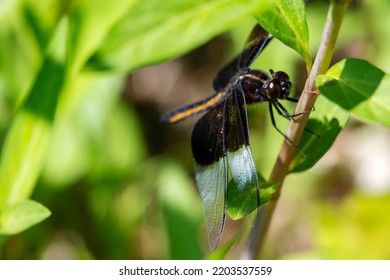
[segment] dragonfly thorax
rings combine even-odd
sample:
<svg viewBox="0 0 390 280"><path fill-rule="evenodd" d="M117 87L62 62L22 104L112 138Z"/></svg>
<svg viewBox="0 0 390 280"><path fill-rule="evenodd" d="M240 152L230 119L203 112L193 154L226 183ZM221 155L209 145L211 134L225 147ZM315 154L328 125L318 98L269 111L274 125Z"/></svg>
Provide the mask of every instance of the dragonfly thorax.
<svg viewBox="0 0 390 280"><path fill-rule="evenodd" d="M246 103L253 103L265 101L267 98L265 94L266 86L270 80L268 76L264 72L257 70L248 70L248 72L240 76L239 79L240 86L245 95Z"/></svg>

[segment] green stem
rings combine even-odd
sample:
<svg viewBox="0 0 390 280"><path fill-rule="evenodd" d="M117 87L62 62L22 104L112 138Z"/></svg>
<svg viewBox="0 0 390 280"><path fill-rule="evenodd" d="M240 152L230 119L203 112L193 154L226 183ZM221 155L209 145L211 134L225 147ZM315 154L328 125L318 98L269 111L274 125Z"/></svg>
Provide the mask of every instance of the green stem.
<svg viewBox="0 0 390 280"><path fill-rule="evenodd" d="M330 5L319 49L299 101L296 108L296 112L303 112L314 107L318 94L315 82L316 77L320 74L324 74L329 67L334 50L335 43L340 29L344 14L349 4L349 0L334 0ZM242 259L253 259L259 256L262 248L269 228L273 213L277 204L285 177L288 173L288 169L296 151L297 150L286 141L284 141L269 180L271 182L278 182L279 185L276 192L274 193L269 202L260 209L260 213L257 218L255 226L250 236L246 250L242 254ZM310 114L304 114L291 121L286 134L294 143L299 143Z"/></svg>

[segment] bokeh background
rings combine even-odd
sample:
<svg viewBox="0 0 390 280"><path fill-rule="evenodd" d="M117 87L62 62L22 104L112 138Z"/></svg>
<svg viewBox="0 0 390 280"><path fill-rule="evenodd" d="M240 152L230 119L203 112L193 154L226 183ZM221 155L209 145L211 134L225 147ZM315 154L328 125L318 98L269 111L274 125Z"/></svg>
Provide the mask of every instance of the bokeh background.
<svg viewBox="0 0 390 280"><path fill-rule="evenodd" d="M216 72L240 51L255 21L249 17L236 23L234 27L185 54L160 64L144 67L131 73L91 71L60 96L49 142L45 153L43 166L31 197L49 209L52 214L44 221L19 234L0 236L0 259L173 259L238 258L249 228L246 220L228 221L219 251L209 256L200 200L194 181L190 143L191 130L197 118L172 126L161 124L158 118L165 112L209 96L212 92L211 83ZM330 151L311 170L287 176L263 253L263 258L276 259L390 259L390 234L390 130L351 118L348 125L340 134ZM33 22L52 29L61 9L66 9L67 1L2 1L0 5L0 144L4 143L7 133L40 66L41 60L40 53L49 40ZM334 62L347 57L364 58L386 72L390 73L390 2L386 0L353 1L347 12L337 44ZM269 176L283 139L273 128L268 117L267 106L261 104L249 107L251 145L258 170L265 178ZM255 62L254 68L282 70L289 74L293 83L293 95L298 96L306 77L304 61L294 52L275 39ZM307 12L311 50L314 57L319 42L328 7L328 1L307 1ZM152 4L144 9L145 17L156 14L156 6ZM285 119L277 118L278 125L282 130L288 126ZM290 111L295 107L286 104Z"/></svg>

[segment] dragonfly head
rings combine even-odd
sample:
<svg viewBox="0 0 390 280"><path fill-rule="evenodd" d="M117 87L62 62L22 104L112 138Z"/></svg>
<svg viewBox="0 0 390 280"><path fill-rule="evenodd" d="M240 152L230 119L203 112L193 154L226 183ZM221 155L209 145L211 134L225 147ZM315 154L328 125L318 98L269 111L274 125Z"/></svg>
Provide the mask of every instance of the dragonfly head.
<svg viewBox="0 0 390 280"><path fill-rule="evenodd" d="M288 97L291 86L292 85L289 79L289 77L285 72L281 71L274 72L271 68L270 73L272 77L267 86L266 93L267 97L271 100L282 99L284 99Z"/></svg>

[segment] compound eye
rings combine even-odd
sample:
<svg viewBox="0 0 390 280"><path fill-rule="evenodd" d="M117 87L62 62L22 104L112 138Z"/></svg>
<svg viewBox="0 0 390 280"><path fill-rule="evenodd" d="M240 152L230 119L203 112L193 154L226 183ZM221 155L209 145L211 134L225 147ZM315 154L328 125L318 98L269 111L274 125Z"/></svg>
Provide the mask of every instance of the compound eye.
<svg viewBox="0 0 390 280"><path fill-rule="evenodd" d="M270 100L275 100L279 98L280 94L280 87L279 82L275 82L273 79L269 84L266 92L267 96Z"/></svg>

